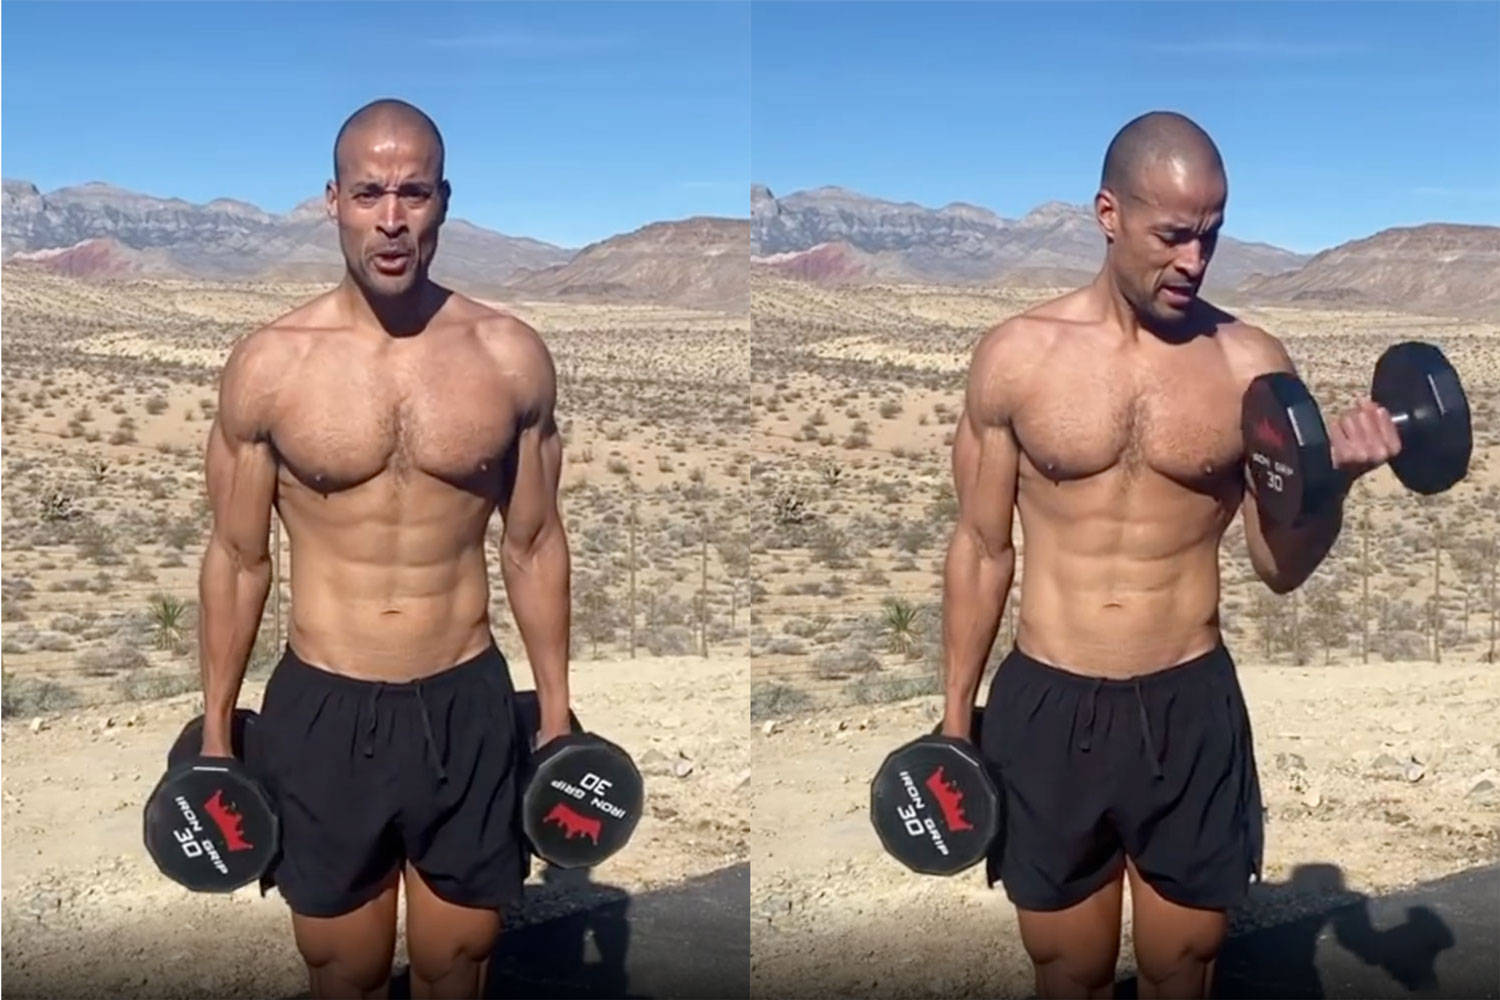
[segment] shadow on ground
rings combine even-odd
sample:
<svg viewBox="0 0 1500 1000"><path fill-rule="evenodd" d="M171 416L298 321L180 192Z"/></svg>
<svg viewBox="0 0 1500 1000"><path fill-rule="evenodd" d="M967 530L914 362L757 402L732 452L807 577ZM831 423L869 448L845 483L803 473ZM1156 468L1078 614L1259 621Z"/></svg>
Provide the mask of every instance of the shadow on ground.
<svg viewBox="0 0 1500 1000"><path fill-rule="evenodd" d="M517 927L503 934L492 956L484 998L491 1000L502 998L605 998L746 997L749 991L749 865L743 862L662 890L631 896L620 889L589 881L587 870L546 869L544 888L562 887L591 894L599 901L573 913ZM410 997L409 971L403 968L391 984L392 999Z"/></svg>
<svg viewBox="0 0 1500 1000"><path fill-rule="evenodd" d="M1253 917L1257 908L1279 907L1286 899L1318 898L1316 909L1290 921L1230 937L1219 957L1213 993L1220 998L1357 998L1415 997L1500 998L1500 864L1472 869L1398 893L1373 897L1347 889L1338 866L1321 863L1298 866L1286 883L1266 883L1253 888L1244 916ZM1116 997L1136 997L1138 985L1133 977L1117 984Z"/></svg>

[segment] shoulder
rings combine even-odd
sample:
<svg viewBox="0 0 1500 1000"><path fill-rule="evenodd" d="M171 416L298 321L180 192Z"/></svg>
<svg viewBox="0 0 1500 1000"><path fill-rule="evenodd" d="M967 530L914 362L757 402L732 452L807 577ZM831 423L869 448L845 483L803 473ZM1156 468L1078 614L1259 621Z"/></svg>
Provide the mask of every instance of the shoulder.
<svg viewBox="0 0 1500 1000"><path fill-rule="evenodd" d="M233 438L249 440L262 438L268 433L272 409L284 383L305 357L310 341L299 317L300 309L241 337L233 343L221 375L219 390L219 417L226 433Z"/></svg>
<svg viewBox="0 0 1500 1000"><path fill-rule="evenodd" d="M973 416L985 422L1013 411L1059 334L1059 321L1047 315L1029 311L1005 320L984 333L974 347L968 375L967 403Z"/></svg>
<svg viewBox="0 0 1500 1000"><path fill-rule="evenodd" d="M539 410L550 408L555 398L556 388L555 368L551 354L542 338L531 325L506 310L472 300L464 299L462 321L488 357L494 362L496 369L510 384L513 392L526 409Z"/></svg>
<svg viewBox="0 0 1500 1000"><path fill-rule="evenodd" d="M1225 313L1214 333L1231 372L1237 380L1246 384L1258 375L1270 372L1284 372L1295 373L1295 366L1281 341L1266 330Z"/></svg>

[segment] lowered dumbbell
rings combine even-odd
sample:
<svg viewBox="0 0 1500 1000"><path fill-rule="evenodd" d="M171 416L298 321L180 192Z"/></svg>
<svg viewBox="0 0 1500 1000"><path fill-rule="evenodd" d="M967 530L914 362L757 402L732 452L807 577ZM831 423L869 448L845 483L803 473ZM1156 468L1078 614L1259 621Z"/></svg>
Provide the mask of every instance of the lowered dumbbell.
<svg viewBox="0 0 1500 1000"><path fill-rule="evenodd" d="M994 781L978 752L982 712L976 708L971 726L972 742L941 735L940 729L907 743L886 757L871 783L871 822L886 851L912 870L925 874L954 875L983 859L1002 828L1002 803Z"/></svg>
<svg viewBox="0 0 1500 1000"><path fill-rule="evenodd" d="M533 852L559 868L593 867L623 847L632 835L643 807L643 779L629 755L615 744L584 731L570 712L571 733L554 739L535 752L529 750L539 729L540 708L534 691L523 691L516 694L517 721L528 755L522 805L522 828Z"/></svg>
<svg viewBox="0 0 1500 1000"><path fill-rule="evenodd" d="M1457 374L1437 347L1419 342L1407 342L1390 347L1377 362L1370 398L1389 412L1401 438L1402 450L1389 462L1400 483L1417 492L1431 494L1448 489L1466 475L1472 447L1472 435L1468 406ZM1301 380L1287 373L1268 373L1253 380L1242 401L1242 430L1257 508L1277 524L1292 524L1323 507L1338 488L1339 474L1333 466L1328 435L1316 403Z"/></svg>
<svg viewBox="0 0 1500 1000"><path fill-rule="evenodd" d="M245 762L255 758L257 713L243 708L235 711L230 732L234 758L201 756L203 716L188 722L168 753L168 770L149 796L144 812L144 840L149 853L161 872L192 891L229 892L257 880L278 851L279 819L265 790Z"/></svg>

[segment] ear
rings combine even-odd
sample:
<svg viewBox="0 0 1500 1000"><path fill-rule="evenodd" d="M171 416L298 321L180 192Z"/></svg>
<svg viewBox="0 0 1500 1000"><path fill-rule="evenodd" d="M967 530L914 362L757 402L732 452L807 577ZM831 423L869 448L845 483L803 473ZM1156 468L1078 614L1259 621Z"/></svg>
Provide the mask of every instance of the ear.
<svg viewBox="0 0 1500 1000"><path fill-rule="evenodd" d="M440 182L440 188L442 196L442 203L439 215L439 223L446 221L449 203L451 198L451 186L448 180L445 179Z"/></svg>
<svg viewBox="0 0 1500 1000"><path fill-rule="evenodd" d="M1096 221L1107 240L1113 242L1117 237L1120 225L1119 204L1113 192L1106 188L1101 188L1097 193L1094 200L1094 206Z"/></svg>
<svg viewBox="0 0 1500 1000"><path fill-rule="evenodd" d="M337 208L338 190L336 180L329 179L325 187L325 210L328 218L337 222Z"/></svg>

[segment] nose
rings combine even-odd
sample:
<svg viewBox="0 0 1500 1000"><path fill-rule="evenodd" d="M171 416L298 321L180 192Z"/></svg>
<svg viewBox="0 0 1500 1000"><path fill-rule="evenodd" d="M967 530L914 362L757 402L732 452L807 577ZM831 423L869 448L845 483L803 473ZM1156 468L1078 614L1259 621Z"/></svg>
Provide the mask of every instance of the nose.
<svg viewBox="0 0 1500 1000"><path fill-rule="evenodd" d="M1176 268L1185 276L1195 281L1201 278L1208 261L1208 255L1201 240L1194 239L1185 243L1175 262Z"/></svg>
<svg viewBox="0 0 1500 1000"><path fill-rule="evenodd" d="M378 229L386 236L395 236L405 228L405 214L401 199L393 193L388 193L381 198L376 224Z"/></svg>

